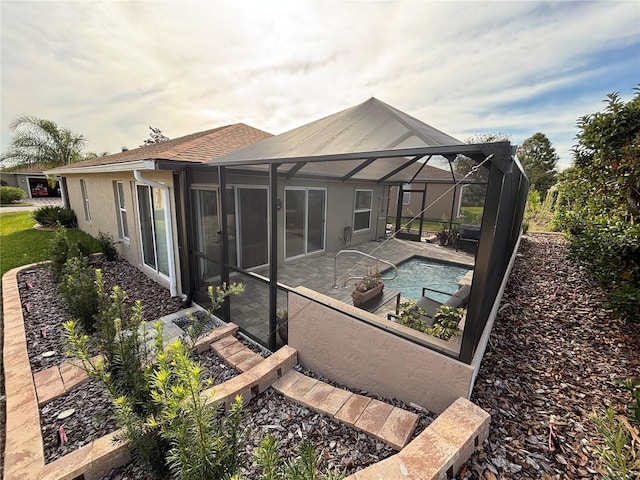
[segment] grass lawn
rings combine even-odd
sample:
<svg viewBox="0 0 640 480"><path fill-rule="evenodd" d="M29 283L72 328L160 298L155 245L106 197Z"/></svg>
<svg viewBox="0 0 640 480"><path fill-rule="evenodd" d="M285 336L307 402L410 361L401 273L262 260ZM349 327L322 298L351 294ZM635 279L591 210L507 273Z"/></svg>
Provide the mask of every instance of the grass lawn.
<svg viewBox="0 0 640 480"><path fill-rule="evenodd" d="M49 260L48 243L53 238L55 231L40 231L33 228L36 222L32 217L30 211L0 213L0 275L15 267L32 263ZM99 245L96 240L84 232L77 230L68 230L69 240L76 241L82 240L95 252L99 251Z"/></svg>

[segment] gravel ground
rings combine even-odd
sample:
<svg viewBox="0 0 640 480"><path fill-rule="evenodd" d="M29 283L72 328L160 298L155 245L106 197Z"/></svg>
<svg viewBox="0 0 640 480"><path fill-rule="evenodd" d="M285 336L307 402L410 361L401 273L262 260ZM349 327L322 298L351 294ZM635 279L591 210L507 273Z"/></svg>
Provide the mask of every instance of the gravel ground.
<svg viewBox="0 0 640 480"><path fill-rule="evenodd" d="M474 454L459 477L492 480L498 478L537 479L574 479L599 478L597 455L594 451L598 436L589 416L594 411L610 405L620 412L630 399L628 394L616 386L615 379L640 378L640 323L627 324L615 318L604 306L606 296L585 271L565 259L565 245L559 235L536 234L524 237L500 309L471 399L492 415L489 440ZM554 423L561 449L549 449L549 424Z"/></svg>

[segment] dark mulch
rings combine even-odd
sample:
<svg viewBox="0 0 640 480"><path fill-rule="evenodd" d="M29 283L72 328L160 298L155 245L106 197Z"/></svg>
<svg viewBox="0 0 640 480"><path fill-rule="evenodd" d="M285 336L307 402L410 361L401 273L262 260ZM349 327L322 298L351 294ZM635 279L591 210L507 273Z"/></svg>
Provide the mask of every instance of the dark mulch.
<svg viewBox="0 0 640 480"><path fill-rule="evenodd" d="M472 400L492 415L489 441L469 460L460 476L466 478L573 479L598 477L598 459L593 447L598 443L598 435L589 417L594 410L600 410L610 405L620 412L629 401L629 395L616 386L615 379L640 378L640 323L628 324L617 319L604 306L606 295L585 271L565 259L565 244L558 235L537 234L523 239L475 386ZM549 423L554 421L562 451L550 451L548 443Z"/></svg>
<svg viewBox="0 0 640 480"><path fill-rule="evenodd" d="M62 323L69 319L64 305L59 296L57 285L53 282L47 266L36 266L20 272L17 276L21 300L23 304L23 313L27 338L27 348L33 373L43 370L61 363L65 358L66 345ZM161 287L135 267L123 260L107 261L101 256L91 257L91 265L102 270L106 291L110 292L116 284L127 294L126 306L132 307L137 299L142 301L145 319L156 319L179 310L181 299L177 297L172 298L167 289ZM54 356L42 358L42 354L51 351L55 352ZM46 327L46 337L42 336L42 327Z"/></svg>

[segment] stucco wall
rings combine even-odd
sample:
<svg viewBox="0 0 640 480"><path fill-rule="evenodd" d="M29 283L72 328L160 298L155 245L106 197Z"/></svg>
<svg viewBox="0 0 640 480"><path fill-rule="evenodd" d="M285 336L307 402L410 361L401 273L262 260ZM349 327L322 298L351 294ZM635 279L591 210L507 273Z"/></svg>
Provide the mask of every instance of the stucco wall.
<svg viewBox="0 0 640 480"><path fill-rule="evenodd" d="M303 287L289 294L288 304L289 322L289 345L297 350L299 362L305 367L351 388L361 389L420 405L436 413L441 413L458 397L469 397L474 371L470 366L356 319L342 312L332 309L328 305L367 319L387 329L411 330Z"/></svg>
<svg viewBox="0 0 640 480"><path fill-rule="evenodd" d="M95 237L101 232L110 234L117 243L117 247L120 255L162 285L168 287L168 280L144 265L140 243L141 242L135 182L132 172L115 172L98 174L66 175L70 207L75 211L80 229ZM120 239L116 201L114 186L114 181L121 181L124 188L129 240ZM173 181L171 172L144 172L142 177L168 185L173 199ZM91 222L85 219L84 207L80 184L81 179L85 181L87 189L91 218ZM175 226L175 205L171 204L171 209ZM174 228L174 243L177 243L176 232ZM178 291L180 292L180 279L178 274Z"/></svg>
<svg viewBox="0 0 640 480"><path fill-rule="evenodd" d="M453 185L443 184L428 184L426 190L424 219L439 220L444 216L448 220L451 214L452 204L454 208L453 213L455 218L457 212L459 193L459 187L454 198ZM422 193L411 192L409 205L402 205L403 214L408 209L414 215L418 215L422 208ZM394 186L390 190L391 203L388 215L395 218L397 211L397 203L398 187ZM423 190L425 185L413 185L412 190Z"/></svg>
<svg viewBox="0 0 640 480"><path fill-rule="evenodd" d="M352 184L343 182L300 179L294 179L288 180L278 177L278 197L284 207L277 212L278 258L280 266L285 260L284 247L284 235L285 187L306 187L326 189L327 195L326 228L325 250L336 251L348 247L343 243L345 227L353 227L355 196L356 189L373 189L373 196L370 229L353 233L349 245L355 245L383 237L385 232L387 204L388 200L385 196L388 188L375 184ZM268 177L264 175L242 175L230 172L227 176L227 186L268 186ZM203 172L198 174L197 181L192 184L198 187L217 187L218 182L216 173Z"/></svg>

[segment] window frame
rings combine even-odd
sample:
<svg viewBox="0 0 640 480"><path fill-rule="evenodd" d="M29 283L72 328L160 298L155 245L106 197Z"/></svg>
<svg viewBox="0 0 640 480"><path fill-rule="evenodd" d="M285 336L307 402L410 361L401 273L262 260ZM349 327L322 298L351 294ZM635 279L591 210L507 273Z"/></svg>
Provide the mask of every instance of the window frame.
<svg viewBox="0 0 640 480"><path fill-rule="evenodd" d="M373 204L373 189L355 189L354 198L353 230L354 233L359 232L367 231L371 229L371 223ZM370 200L368 208L357 208L358 204L358 192L370 192ZM356 229L356 217L360 214L364 213L368 213L368 219L366 228L362 228Z"/></svg>
<svg viewBox="0 0 640 480"><path fill-rule="evenodd" d="M85 218L85 222L91 223L92 219L91 218L90 204L89 201L87 185L85 179L80 179L80 187L82 199Z"/></svg>
<svg viewBox="0 0 640 480"><path fill-rule="evenodd" d="M115 198L116 202L119 237L120 239L128 242L130 239L129 234L127 209L126 206L126 196L124 186L124 181L118 180L114 182Z"/></svg>

